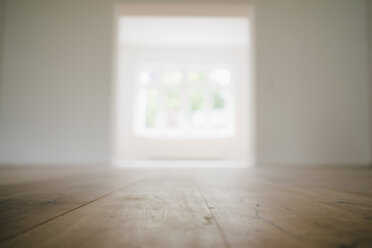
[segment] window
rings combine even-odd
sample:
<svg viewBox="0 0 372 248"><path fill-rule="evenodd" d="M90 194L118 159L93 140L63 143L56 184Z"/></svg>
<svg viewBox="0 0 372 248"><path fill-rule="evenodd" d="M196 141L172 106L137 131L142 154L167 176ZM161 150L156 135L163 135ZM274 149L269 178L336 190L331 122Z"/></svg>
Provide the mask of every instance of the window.
<svg viewBox="0 0 372 248"><path fill-rule="evenodd" d="M210 66L206 65L188 66L177 66L158 65L154 66L145 66L138 71L137 78L137 94L134 105L137 109L133 112L136 113L134 131L136 135L150 137L156 136L167 137L229 137L233 136L235 131L233 86L231 78L231 72L228 68L221 66Z"/></svg>
<svg viewBox="0 0 372 248"><path fill-rule="evenodd" d="M251 29L253 10L249 5L221 4L136 4L118 4L115 9L115 69L113 91L112 160L114 164L129 164L136 160L223 160L246 161L249 165L254 159L254 96Z"/></svg>

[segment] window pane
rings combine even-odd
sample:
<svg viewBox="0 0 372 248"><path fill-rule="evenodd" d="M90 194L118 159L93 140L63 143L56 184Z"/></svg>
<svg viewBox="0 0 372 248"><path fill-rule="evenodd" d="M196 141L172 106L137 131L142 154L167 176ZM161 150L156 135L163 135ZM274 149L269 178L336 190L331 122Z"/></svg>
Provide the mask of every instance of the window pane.
<svg viewBox="0 0 372 248"><path fill-rule="evenodd" d="M147 86L145 85L150 85L154 84L158 82L158 75L153 71L148 70L144 70L140 72L139 76L139 80L142 85Z"/></svg>
<svg viewBox="0 0 372 248"><path fill-rule="evenodd" d="M222 95L221 92L217 92L213 94L213 109L223 109L225 105L225 100Z"/></svg>
<svg viewBox="0 0 372 248"><path fill-rule="evenodd" d="M180 85L181 84L183 79L183 75L181 71L168 71L164 73L162 78L162 82L164 86Z"/></svg>
<svg viewBox="0 0 372 248"><path fill-rule="evenodd" d="M187 73L187 79L188 83L193 84L201 84L205 83L206 79L207 78L205 73L204 72L192 71Z"/></svg>
<svg viewBox="0 0 372 248"><path fill-rule="evenodd" d="M156 125L157 118L158 114L159 98L159 94L158 90L154 89L148 89L146 93L147 93L146 96L146 125L144 125L148 128L154 128Z"/></svg>
<svg viewBox="0 0 372 248"><path fill-rule="evenodd" d="M167 127L174 128L176 128L180 126L180 122L179 124L180 118L180 93L175 91L168 91L166 95L166 123Z"/></svg>
<svg viewBox="0 0 372 248"><path fill-rule="evenodd" d="M228 112L226 108L227 102L228 101L227 94L226 92L216 92L212 94L212 107L210 111L210 123L211 127L216 128L222 128L226 126L226 122L229 118Z"/></svg>
<svg viewBox="0 0 372 248"><path fill-rule="evenodd" d="M191 93L190 101L191 107L191 111L193 112L202 110L204 99L203 93L199 91L196 91Z"/></svg>
<svg viewBox="0 0 372 248"><path fill-rule="evenodd" d="M200 128L201 127L205 127L207 123L206 114L204 109L205 101L205 97L202 91L195 91L191 93L190 98L190 108L191 112L190 115L191 123L192 127L196 127Z"/></svg>

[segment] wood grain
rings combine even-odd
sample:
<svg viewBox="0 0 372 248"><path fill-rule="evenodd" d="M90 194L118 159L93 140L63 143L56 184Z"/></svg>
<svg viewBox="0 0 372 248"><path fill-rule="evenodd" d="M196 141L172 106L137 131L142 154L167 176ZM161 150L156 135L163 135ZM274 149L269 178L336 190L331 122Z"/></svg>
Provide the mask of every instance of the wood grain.
<svg viewBox="0 0 372 248"><path fill-rule="evenodd" d="M72 210L76 209L105 195L127 185L136 180L138 176L134 175L127 178L126 175L120 175L100 170L91 171L66 169L65 171L58 169L50 171L49 169L34 169L39 172L36 180L29 181L29 177L26 176L25 183L20 182L20 177L24 177L29 174L21 171L18 176L13 174L12 177L16 183L10 183L0 186L0 243L12 238L41 224L49 221ZM24 170L29 171L29 169Z"/></svg>
<svg viewBox="0 0 372 248"><path fill-rule="evenodd" d="M259 168L243 169L175 169L171 170L119 169L81 169L74 170L47 170L37 169L40 173L0 169L1 178L6 178L7 172L11 177L4 183L0 183L0 247L229 247L372 247L372 169L326 169L322 168L290 169Z"/></svg>

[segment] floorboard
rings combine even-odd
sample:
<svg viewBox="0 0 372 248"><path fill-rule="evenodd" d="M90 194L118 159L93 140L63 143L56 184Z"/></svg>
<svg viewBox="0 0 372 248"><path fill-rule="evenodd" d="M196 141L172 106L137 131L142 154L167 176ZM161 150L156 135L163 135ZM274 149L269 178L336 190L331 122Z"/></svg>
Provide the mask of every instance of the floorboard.
<svg viewBox="0 0 372 248"><path fill-rule="evenodd" d="M100 168L60 169L20 169L0 168L0 247L181 247L337 247L372 247L372 169L281 168L215 169L104 169Z"/></svg>

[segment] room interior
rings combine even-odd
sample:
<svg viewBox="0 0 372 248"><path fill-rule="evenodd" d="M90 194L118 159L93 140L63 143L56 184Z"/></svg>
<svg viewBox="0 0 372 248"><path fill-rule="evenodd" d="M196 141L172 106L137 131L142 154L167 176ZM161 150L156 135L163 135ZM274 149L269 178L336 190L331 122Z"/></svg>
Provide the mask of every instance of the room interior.
<svg viewBox="0 0 372 248"><path fill-rule="evenodd" d="M0 0L0 247L308 247L372 247L372 0L219 0L187 1L135 0Z"/></svg>

